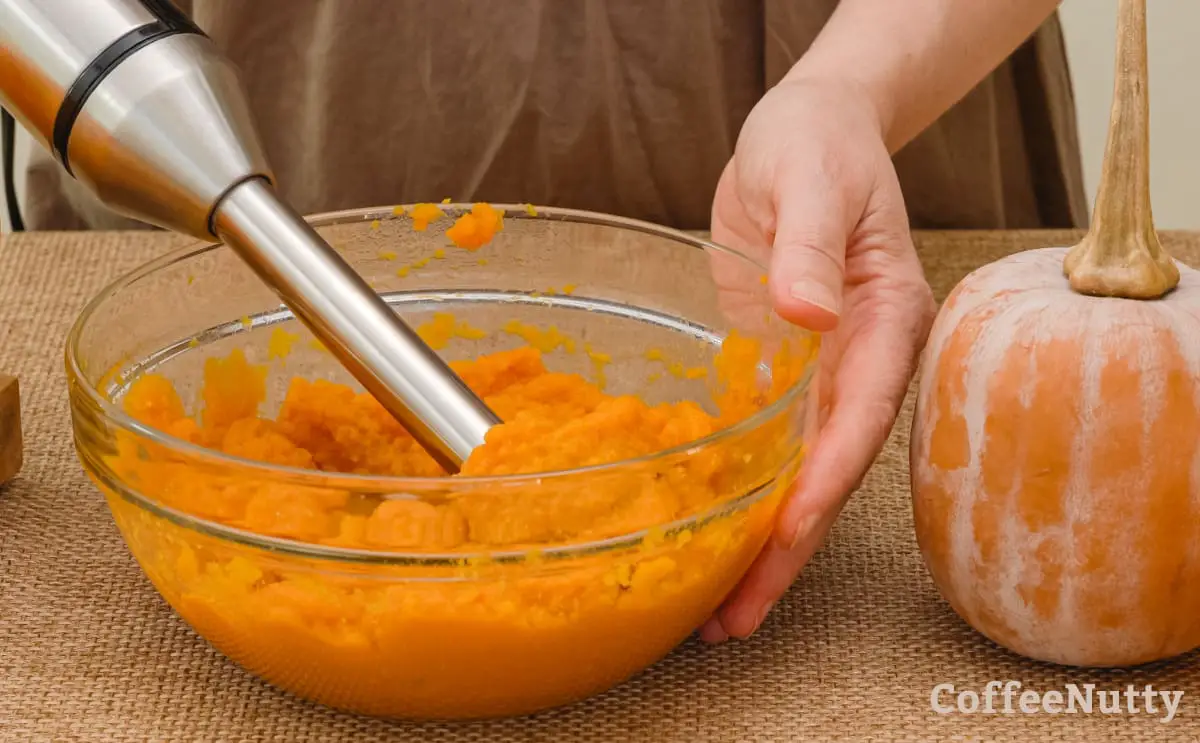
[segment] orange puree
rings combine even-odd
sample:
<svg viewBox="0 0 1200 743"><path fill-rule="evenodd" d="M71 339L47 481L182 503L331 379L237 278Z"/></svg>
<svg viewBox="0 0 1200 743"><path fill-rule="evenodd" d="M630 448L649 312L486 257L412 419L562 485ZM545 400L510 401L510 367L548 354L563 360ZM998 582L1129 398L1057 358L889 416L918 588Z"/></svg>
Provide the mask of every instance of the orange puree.
<svg viewBox="0 0 1200 743"><path fill-rule="evenodd" d="M470 340L476 340L486 337L486 332L471 326L464 321L457 320L451 313L435 312L431 320L417 328L417 332L427 345L436 350L443 349L454 337Z"/></svg>
<svg viewBox="0 0 1200 743"><path fill-rule="evenodd" d="M446 215L436 204L424 203L415 204L410 213L413 223L414 230L421 231L426 230L429 223L437 220Z"/></svg>
<svg viewBox="0 0 1200 743"><path fill-rule="evenodd" d="M167 379L150 373L139 378L122 398L125 411L145 424L197 445L242 458L315 471L304 481L213 461L124 432L96 474L131 549L170 604L207 639L252 671L300 695L346 709L391 716L464 717L524 713L602 692L665 654L709 615L750 564L769 534L777 501L799 467L797 424L792 411L714 445L606 470L510 481L472 478L571 469L642 457L700 439L764 407L805 369L811 349L777 352L770 385L760 380L758 344L732 336L715 362L717 414L689 401L650 405L635 396L606 394L581 376L548 371L539 350L526 346L453 363L457 372L504 420L464 464L463 477L396 485L322 477L320 473L428 477L442 475L439 467L371 396L329 381L293 378L276 416L263 416L268 370L250 363L241 351L207 361L195 415ZM249 532L322 546L427 555L425 563L385 562L283 554L182 527L129 502L103 482L121 482L164 507ZM559 555L563 545L635 535L606 549ZM473 332L450 317L439 317L426 331L446 337ZM733 508L712 510L761 487L765 495Z"/></svg>
<svg viewBox="0 0 1200 743"><path fill-rule="evenodd" d="M492 240L495 234L503 229L503 212L486 203L477 203L472 206L471 211L460 216L446 234L457 246L470 251L477 250Z"/></svg>

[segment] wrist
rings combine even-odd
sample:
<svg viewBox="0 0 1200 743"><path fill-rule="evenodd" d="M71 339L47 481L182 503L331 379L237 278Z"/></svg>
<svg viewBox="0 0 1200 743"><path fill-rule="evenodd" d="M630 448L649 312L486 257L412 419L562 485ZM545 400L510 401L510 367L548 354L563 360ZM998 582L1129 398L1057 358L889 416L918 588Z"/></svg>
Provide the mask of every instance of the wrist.
<svg viewBox="0 0 1200 743"><path fill-rule="evenodd" d="M871 85L853 75L834 69L822 69L821 65L807 62L803 57L781 80L778 87L797 91L808 90L824 91L827 97L835 101L840 109L849 109L870 120L884 142L890 142L889 137L895 117L895 106L879 87Z"/></svg>
<svg viewBox="0 0 1200 743"><path fill-rule="evenodd" d="M831 19L784 79L813 79L855 90L874 108L888 150L893 153L926 128L999 64L1053 12L1059 0L980 0L972 3L955 0L840 0Z"/></svg>

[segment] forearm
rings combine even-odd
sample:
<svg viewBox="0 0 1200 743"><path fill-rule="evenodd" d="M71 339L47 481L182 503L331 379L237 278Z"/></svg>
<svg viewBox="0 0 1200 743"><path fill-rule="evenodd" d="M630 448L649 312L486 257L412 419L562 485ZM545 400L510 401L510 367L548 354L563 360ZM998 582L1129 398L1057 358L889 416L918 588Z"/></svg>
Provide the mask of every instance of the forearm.
<svg viewBox="0 0 1200 743"><path fill-rule="evenodd" d="M832 18L810 48L784 79L838 80L859 87L870 98L879 115L881 128L889 150L895 152L940 116L1019 46L1057 8L1058 0L841 0Z"/></svg>

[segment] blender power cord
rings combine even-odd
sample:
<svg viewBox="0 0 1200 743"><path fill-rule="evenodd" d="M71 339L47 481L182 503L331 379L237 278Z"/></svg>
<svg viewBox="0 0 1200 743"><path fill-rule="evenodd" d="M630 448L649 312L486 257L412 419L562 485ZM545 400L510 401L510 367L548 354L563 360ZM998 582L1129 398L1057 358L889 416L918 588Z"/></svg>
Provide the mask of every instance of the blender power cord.
<svg viewBox="0 0 1200 743"><path fill-rule="evenodd" d="M16 189L14 173L15 163L15 137L16 129L14 117L6 110L0 109L0 137L2 141L5 198L12 232L24 231L24 225L20 210Z"/></svg>

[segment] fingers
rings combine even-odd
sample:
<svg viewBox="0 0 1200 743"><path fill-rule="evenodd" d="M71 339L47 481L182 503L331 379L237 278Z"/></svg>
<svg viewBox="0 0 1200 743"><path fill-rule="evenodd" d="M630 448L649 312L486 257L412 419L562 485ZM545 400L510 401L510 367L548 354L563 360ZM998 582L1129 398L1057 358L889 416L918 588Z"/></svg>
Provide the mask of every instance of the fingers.
<svg viewBox="0 0 1200 743"><path fill-rule="evenodd" d="M731 248L763 264L768 264L770 257L770 245L761 226L750 217L744 205L742 190L735 161L731 160L726 166L718 182L714 198L711 216L711 237L716 244ZM725 276L714 267L714 278L721 280ZM726 265L732 265L733 261L726 261Z"/></svg>
<svg viewBox="0 0 1200 743"><path fill-rule="evenodd" d="M719 618L714 616L708 620L699 630L699 637L704 642L712 644L717 644L728 640L730 636L725 630L722 625Z"/></svg>
<svg viewBox="0 0 1200 743"><path fill-rule="evenodd" d="M812 526L795 546L784 547L775 542L769 542L738 586L715 616L701 630L701 639L707 642L721 642L729 637L746 638L756 632L775 604L786 592L821 545L837 517L837 512L830 512Z"/></svg>
<svg viewBox="0 0 1200 743"><path fill-rule="evenodd" d="M910 237L904 204L895 175L891 171L858 222L852 269L845 295L853 305L853 322L839 331L842 352L831 378L829 413L802 476L801 488L782 507L777 536L789 548L805 540L805 532L815 523L840 510L842 503L859 484L887 439L905 395L934 314L934 302Z"/></svg>
<svg viewBox="0 0 1200 743"><path fill-rule="evenodd" d="M788 167L778 173L771 188L763 187L765 177L754 164L730 162L720 179L713 207L713 240L770 262L769 288L774 309L782 318L819 333L834 330L842 312L846 241L866 207L873 181L868 169L840 164L831 152L819 149L810 153L794 153ZM745 168L758 177L742 177Z"/></svg>
<svg viewBox="0 0 1200 743"><path fill-rule="evenodd" d="M777 239L771 272L771 289L776 310L785 319L815 332L827 332L836 328L841 314L843 262L835 253L839 249L830 244L834 238L826 233L813 235L811 239L783 245Z"/></svg>
<svg viewBox="0 0 1200 743"><path fill-rule="evenodd" d="M767 334L772 322L770 314L764 311L770 303L768 288L763 285L764 271L738 255L714 250L707 253L710 274L717 291L717 307L732 327L745 334L756 336ZM741 200L737 170L732 160L723 173L718 185L712 213L712 240L719 245L736 251L763 266L770 262L770 243L764 232L748 215Z"/></svg>
<svg viewBox="0 0 1200 743"><path fill-rule="evenodd" d="M845 261L847 238L861 214L867 197L853 183L835 180L824 168L814 167L800 172L781 183L776 198L776 225L771 263L770 287L775 308L781 317L817 333L835 329L842 313Z"/></svg>
<svg viewBox="0 0 1200 743"><path fill-rule="evenodd" d="M837 374L830 415L802 472L798 487L783 504L774 537L713 619L701 630L701 638L713 643L731 637L747 637L756 630L775 603L783 596L824 540L850 494L858 486L887 437L904 396L911 373L909 358L915 355L905 337L914 337L914 331L904 331L898 323L882 322L849 344Z"/></svg>
<svg viewBox="0 0 1200 743"><path fill-rule="evenodd" d="M774 537L736 589L700 634L708 642L751 635L823 542L851 492L858 487L889 434L905 394L916 363L917 352L928 329L932 305L918 265L900 264L894 269L912 273L911 279L867 288L872 295L857 306L853 326L835 376L829 417L803 470L798 487L783 504Z"/></svg>
<svg viewBox="0 0 1200 743"><path fill-rule="evenodd" d="M783 505L777 535L785 546L803 540L806 527L841 505L842 501L858 486L889 435L913 372L925 322L925 306L919 295L887 302L847 344L834 379L829 418L820 435L802 475L801 489Z"/></svg>

